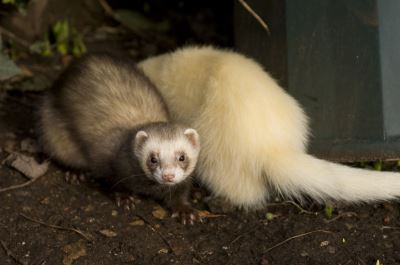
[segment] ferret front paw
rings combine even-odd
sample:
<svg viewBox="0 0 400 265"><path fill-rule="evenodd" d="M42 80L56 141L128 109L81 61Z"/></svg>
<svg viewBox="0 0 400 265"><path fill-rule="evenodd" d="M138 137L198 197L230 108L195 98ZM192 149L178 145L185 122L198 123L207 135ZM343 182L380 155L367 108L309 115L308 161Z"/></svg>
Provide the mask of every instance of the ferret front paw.
<svg viewBox="0 0 400 265"><path fill-rule="evenodd" d="M64 176L66 182L70 184L77 185L81 184L81 183L86 181L86 177L84 173L76 173L68 171L67 171Z"/></svg>
<svg viewBox="0 0 400 265"><path fill-rule="evenodd" d="M172 217L174 218L178 218L183 225L189 224L192 225L196 222L198 221L202 222L202 218L199 216L199 212L195 209L188 205L181 205L173 207L172 208Z"/></svg>
<svg viewBox="0 0 400 265"><path fill-rule="evenodd" d="M122 208L127 212L135 210L136 206L135 203L135 198L131 195L124 193L115 193L115 201L117 206Z"/></svg>

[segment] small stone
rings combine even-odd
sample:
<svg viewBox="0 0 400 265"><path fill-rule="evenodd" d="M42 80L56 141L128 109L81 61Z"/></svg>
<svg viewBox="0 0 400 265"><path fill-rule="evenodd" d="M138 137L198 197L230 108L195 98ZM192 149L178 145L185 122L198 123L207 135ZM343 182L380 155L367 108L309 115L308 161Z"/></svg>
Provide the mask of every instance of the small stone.
<svg viewBox="0 0 400 265"><path fill-rule="evenodd" d="M118 216L118 211L114 210L112 210L111 215L114 217Z"/></svg>
<svg viewBox="0 0 400 265"><path fill-rule="evenodd" d="M167 254L169 252L168 249L163 248L159 250L158 253L161 254Z"/></svg>
<svg viewBox="0 0 400 265"><path fill-rule="evenodd" d="M86 212L90 212L94 210L94 206L92 205L87 205L89 206L85 207L84 211Z"/></svg>
<svg viewBox="0 0 400 265"><path fill-rule="evenodd" d="M303 257L306 257L310 255L305 251L303 251L299 254Z"/></svg>
<svg viewBox="0 0 400 265"><path fill-rule="evenodd" d="M329 241L323 241L320 243L320 247L324 247L329 245Z"/></svg>
<svg viewBox="0 0 400 265"><path fill-rule="evenodd" d="M49 203L49 197L47 197L43 198L40 202L41 204L48 205Z"/></svg>
<svg viewBox="0 0 400 265"><path fill-rule="evenodd" d="M345 225L348 230L352 230L354 227L354 225L349 223L345 223Z"/></svg>
<svg viewBox="0 0 400 265"><path fill-rule="evenodd" d="M29 212L33 209L31 207L27 206L23 206L22 209L23 212Z"/></svg>

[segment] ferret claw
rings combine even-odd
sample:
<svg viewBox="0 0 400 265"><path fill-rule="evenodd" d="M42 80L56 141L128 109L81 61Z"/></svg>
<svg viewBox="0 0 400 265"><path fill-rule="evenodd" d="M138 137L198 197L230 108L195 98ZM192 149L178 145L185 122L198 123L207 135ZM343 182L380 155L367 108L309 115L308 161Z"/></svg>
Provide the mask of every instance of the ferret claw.
<svg viewBox="0 0 400 265"><path fill-rule="evenodd" d="M124 211L129 212L135 210L136 206L135 203L135 199L133 196L124 194L116 193L115 196L115 201L117 206L123 208Z"/></svg>
<svg viewBox="0 0 400 265"><path fill-rule="evenodd" d="M173 212L171 216L173 218L175 218L179 217L179 213L177 212Z"/></svg>
<svg viewBox="0 0 400 265"><path fill-rule="evenodd" d="M65 181L70 184L77 185L81 184L81 183L86 181L86 179L85 174L81 173L77 174L78 173L74 173L67 171L65 174Z"/></svg>
<svg viewBox="0 0 400 265"><path fill-rule="evenodd" d="M203 223L203 221L201 217L199 215L196 209L193 208L189 206L181 206L173 212L171 217L174 218L179 218L181 223L184 225L188 224L193 225L194 225L194 223L198 221L201 223Z"/></svg>

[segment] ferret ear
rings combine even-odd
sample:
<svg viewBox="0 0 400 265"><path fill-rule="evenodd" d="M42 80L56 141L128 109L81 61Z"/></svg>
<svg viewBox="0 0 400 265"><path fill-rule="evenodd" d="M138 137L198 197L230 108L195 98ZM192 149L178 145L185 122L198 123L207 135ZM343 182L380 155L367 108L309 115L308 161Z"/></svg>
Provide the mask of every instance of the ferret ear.
<svg viewBox="0 0 400 265"><path fill-rule="evenodd" d="M135 145L138 146L142 145L148 138L148 134L145 131L141 130L137 132L135 136Z"/></svg>
<svg viewBox="0 0 400 265"><path fill-rule="evenodd" d="M195 129L189 128L190 129L186 129L184 132L185 135L189 141L193 146L195 148L199 148L200 146L200 142L199 135Z"/></svg>

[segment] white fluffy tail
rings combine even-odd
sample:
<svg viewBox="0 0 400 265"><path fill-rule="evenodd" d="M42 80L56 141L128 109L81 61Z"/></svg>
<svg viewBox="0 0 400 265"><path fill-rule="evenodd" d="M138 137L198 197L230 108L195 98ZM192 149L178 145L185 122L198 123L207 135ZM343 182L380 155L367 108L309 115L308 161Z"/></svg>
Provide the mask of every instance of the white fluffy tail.
<svg viewBox="0 0 400 265"><path fill-rule="evenodd" d="M350 202L363 202L392 199L400 195L400 174L396 173L384 172L353 168L319 159L307 154L301 153L290 153L283 155L278 155L265 163L266 171L270 183L278 189L282 194L295 197L301 197L302 194L306 194L317 200L323 200L329 198L337 200L342 200Z"/></svg>

